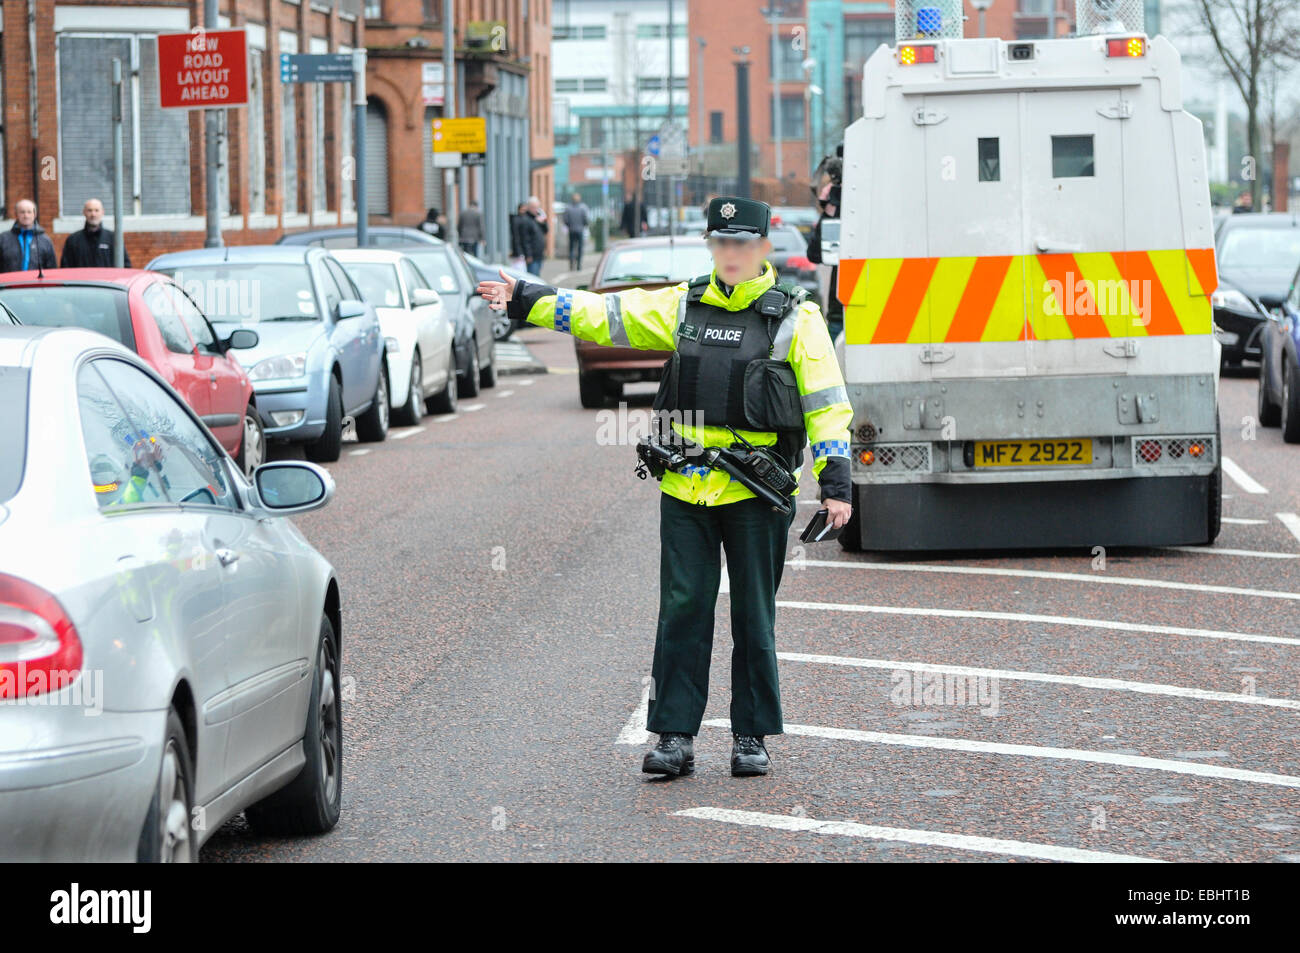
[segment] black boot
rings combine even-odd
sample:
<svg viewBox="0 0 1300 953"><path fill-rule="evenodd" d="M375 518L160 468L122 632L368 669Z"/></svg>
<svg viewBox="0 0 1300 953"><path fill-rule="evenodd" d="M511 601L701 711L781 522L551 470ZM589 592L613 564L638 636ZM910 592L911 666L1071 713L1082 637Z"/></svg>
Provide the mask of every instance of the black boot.
<svg viewBox="0 0 1300 953"><path fill-rule="evenodd" d="M683 776L692 774L694 769L693 736L685 733L668 732L661 733L658 743L644 756L642 769L644 773L660 774L674 776Z"/></svg>
<svg viewBox="0 0 1300 953"><path fill-rule="evenodd" d="M754 736L733 734L733 746L731 756L731 772L733 776L750 776L767 774L770 766L770 758L763 742L763 736Z"/></svg>

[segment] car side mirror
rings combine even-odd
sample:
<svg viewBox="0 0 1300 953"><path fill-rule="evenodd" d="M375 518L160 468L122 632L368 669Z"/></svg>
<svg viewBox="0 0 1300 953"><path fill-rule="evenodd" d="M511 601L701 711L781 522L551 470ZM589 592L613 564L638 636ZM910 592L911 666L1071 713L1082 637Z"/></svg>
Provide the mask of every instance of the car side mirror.
<svg viewBox="0 0 1300 953"><path fill-rule="evenodd" d="M277 461L259 466L253 471L253 481L261 507L272 515L280 516L307 512L325 506L333 497L336 483L325 469L315 464L301 461Z"/></svg>
<svg viewBox="0 0 1300 953"><path fill-rule="evenodd" d="M413 305L417 307L440 304L441 300L439 293L433 289L423 288L413 288L411 295Z"/></svg>
<svg viewBox="0 0 1300 953"><path fill-rule="evenodd" d="M227 349L248 349L257 346L260 340L258 333L251 329L242 328L234 330L225 340L224 344Z"/></svg>
<svg viewBox="0 0 1300 953"><path fill-rule="evenodd" d="M337 319L341 321L354 318L363 317L367 312L364 302L357 300L342 300L337 306Z"/></svg>

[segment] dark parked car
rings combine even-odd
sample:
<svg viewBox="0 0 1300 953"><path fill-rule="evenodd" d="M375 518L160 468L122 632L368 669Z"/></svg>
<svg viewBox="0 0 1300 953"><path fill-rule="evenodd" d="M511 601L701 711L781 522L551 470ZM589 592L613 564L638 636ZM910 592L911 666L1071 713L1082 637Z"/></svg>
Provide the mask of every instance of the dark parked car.
<svg viewBox="0 0 1300 953"><path fill-rule="evenodd" d="M460 248L417 229L397 226L369 226L368 231L368 247L400 251L412 260L429 282L428 286L439 293L455 332L455 350L460 377L458 388L460 397L475 397L482 387L494 387L497 380L495 342L500 329L496 322L498 314L489 308L486 301L474 293L478 280ZM276 244L317 245L327 248L357 248L355 228L330 228L285 234ZM504 336L509 334L508 320Z"/></svg>
<svg viewBox="0 0 1300 953"><path fill-rule="evenodd" d="M1225 366L1239 366L1242 360L1261 360L1260 338L1268 321L1268 312L1280 309L1290 287L1292 278L1300 264L1300 219L1293 213L1233 214L1222 221L1216 235L1216 259L1219 283L1212 297L1216 335L1222 346L1222 358Z"/></svg>
<svg viewBox="0 0 1300 953"><path fill-rule="evenodd" d="M1262 352L1258 385L1258 420L1262 426L1282 426L1284 441L1291 443L1300 443L1300 270L1298 270L1278 313L1269 314L1259 338Z"/></svg>
<svg viewBox="0 0 1300 953"><path fill-rule="evenodd" d="M808 300L820 304L820 291L817 267L807 256L807 241L799 230L792 225L784 224L774 224L769 229L769 237L774 248L767 258L778 273L778 280L794 282L808 291Z"/></svg>

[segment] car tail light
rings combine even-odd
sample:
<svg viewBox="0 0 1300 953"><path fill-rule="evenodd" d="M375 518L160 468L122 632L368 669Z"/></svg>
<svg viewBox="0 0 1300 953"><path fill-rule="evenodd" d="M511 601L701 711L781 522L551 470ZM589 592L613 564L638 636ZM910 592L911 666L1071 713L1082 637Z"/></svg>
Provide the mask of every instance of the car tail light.
<svg viewBox="0 0 1300 953"><path fill-rule="evenodd" d="M869 466L874 463L875 457L874 451L869 449L864 449L859 452L858 457L859 461L862 465Z"/></svg>
<svg viewBox="0 0 1300 953"><path fill-rule="evenodd" d="M814 266L812 262L807 257L801 256L790 256L787 260L787 267L797 269L801 271L808 271L813 270Z"/></svg>
<svg viewBox="0 0 1300 953"><path fill-rule="evenodd" d="M54 595L27 581L0 573L0 699L20 698L58 690L71 683L80 673L83 657L81 640L72 622Z"/></svg>
<svg viewBox="0 0 1300 953"><path fill-rule="evenodd" d="M909 44L900 47L898 51L898 62L902 65L912 65L922 63L936 63L936 45L917 45Z"/></svg>
<svg viewBox="0 0 1300 953"><path fill-rule="evenodd" d="M1198 441L1194 441L1189 444L1187 451L1190 457L1201 457L1205 454L1206 448L1204 444Z"/></svg>
<svg viewBox="0 0 1300 953"><path fill-rule="evenodd" d="M1140 57L1145 55L1145 40L1141 37L1130 37L1128 38L1113 38L1107 40L1107 57Z"/></svg>
<svg viewBox="0 0 1300 953"><path fill-rule="evenodd" d="M1153 463L1160 459L1162 453L1160 443L1154 440L1144 440L1138 446L1138 455L1142 462L1149 463Z"/></svg>

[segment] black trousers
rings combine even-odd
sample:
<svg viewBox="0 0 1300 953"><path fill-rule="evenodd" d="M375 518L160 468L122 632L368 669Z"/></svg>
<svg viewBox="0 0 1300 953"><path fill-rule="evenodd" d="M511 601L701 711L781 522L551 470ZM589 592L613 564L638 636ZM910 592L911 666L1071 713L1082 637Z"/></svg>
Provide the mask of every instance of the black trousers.
<svg viewBox="0 0 1300 953"><path fill-rule="evenodd" d="M580 231L571 231L569 234L569 248L568 255L570 265L576 270L581 268L581 261L583 254L584 234Z"/></svg>
<svg viewBox="0 0 1300 953"><path fill-rule="evenodd" d="M661 525L660 606L652 670L652 683L647 725L648 731L698 734L706 707L715 610L721 572L720 549L726 552L729 579L733 644L730 719L734 733L766 736L783 732L774 631L775 596L782 575L788 532L794 518L776 512L756 498L716 506L692 505L661 492Z"/></svg>

